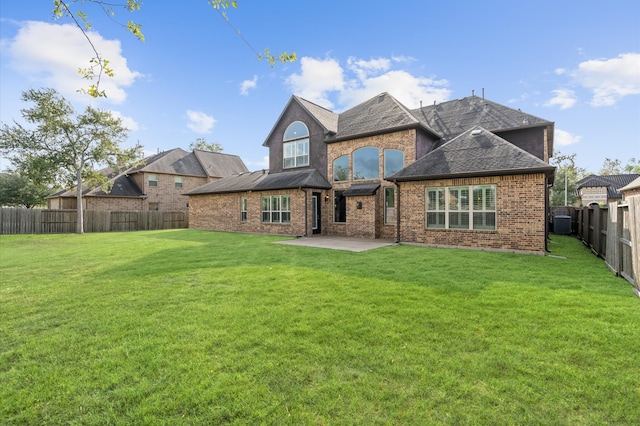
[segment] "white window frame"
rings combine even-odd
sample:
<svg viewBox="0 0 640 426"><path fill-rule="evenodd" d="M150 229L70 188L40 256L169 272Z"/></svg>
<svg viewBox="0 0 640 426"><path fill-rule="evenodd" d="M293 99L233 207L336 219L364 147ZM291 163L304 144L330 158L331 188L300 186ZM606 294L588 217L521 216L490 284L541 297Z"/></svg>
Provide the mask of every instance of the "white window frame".
<svg viewBox="0 0 640 426"><path fill-rule="evenodd" d="M247 222L247 198L245 197L241 197L241 201L240 212L241 212L240 219L241 222Z"/></svg>
<svg viewBox="0 0 640 426"><path fill-rule="evenodd" d="M306 139L283 143L283 168L291 168L307 166L309 165L309 140L307 137Z"/></svg>
<svg viewBox="0 0 640 426"><path fill-rule="evenodd" d="M391 186L386 186L388 187L384 187L384 223L388 225L392 225L396 224L395 191L395 187ZM392 205L389 205L388 202L389 199L388 192L391 192L391 198Z"/></svg>
<svg viewBox="0 0 640 426"><path fill-rule="evenodd" d="M176 189L180 189L183 188L183 177L181 176L175 176L174 179L174 186Z"/></svg>
<svg viewBox="0 0 640 426"><path fill-rule="evenodd" d="M281 223L286 224L290 223L291 216L290 209L290 195L279 195L275 196L262 196L262 223Z"/></svg>
<svg viewBox="0 0 640 426"><path fill-rule="evenodd" d="M283 139L283 167L284 169L308 166L309 164L309 133L308 128L302 121L296 121L291 123L285 131L285 135ZM303 127L304 131L299 134L293 131L290 133L289 131L297 128L293 126Z"/></svg>
<svg viewBox="0 0 640 426"><path fill-rule="evenodd" d="M148 174L147 177L148 186L151 187L158 187L158 178L157 174Z"/></svg>
<svg viewBox="0 0 640 426"><path fill-rule="evenodd" d="M496 190L496 185L471 185L464 186L425 188L425 225L427 229L441 229L491 231L497 230ZM430 200L430 193L435 195L435 200ZM476 195L480 195L479 204L475 199ZM490 219L493 215L493 226ZM444 223L442 223L442 215L444 215ZM441 198L444 193L444 200ZM429 220L431 216L434 220Z"/></svg>

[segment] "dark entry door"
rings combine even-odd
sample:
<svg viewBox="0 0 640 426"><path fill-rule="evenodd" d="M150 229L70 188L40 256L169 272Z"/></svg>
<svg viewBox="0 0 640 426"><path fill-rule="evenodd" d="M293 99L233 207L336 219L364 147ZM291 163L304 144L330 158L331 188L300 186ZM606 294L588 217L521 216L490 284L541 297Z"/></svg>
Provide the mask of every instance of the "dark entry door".
<svg viewBox="0 0 640 426"><path fill-rule="evenodd" d="M321 194L313 191L312 196L312 234L321 234Z"/></svg>

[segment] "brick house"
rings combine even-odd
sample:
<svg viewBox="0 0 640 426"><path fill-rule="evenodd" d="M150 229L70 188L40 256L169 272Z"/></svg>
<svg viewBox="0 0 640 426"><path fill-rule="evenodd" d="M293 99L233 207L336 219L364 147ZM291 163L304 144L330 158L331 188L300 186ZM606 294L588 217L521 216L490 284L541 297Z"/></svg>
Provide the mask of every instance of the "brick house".
<svg viewBox="0 0 640 426"><path fill-rule="evenodd" d="M590 175L580 180L576 184L576 191L579 198L579 202L581 206L589 206L593 204L607 204L613 202L618 202L623 200L623 195L620 189L631 183L640 176L640 174L620 174L618 175Z"/></svg>
<svg viewBox="0 0 640 426"><path fill-rule="evenodd" d="M627 201L630 197L640 196L640 174L638 177L627 185L623 187L618 190L622 195L622 200L623 202Z"/></svg>
<svg viewBox="0 0 640 426"><path fill-rule="evenodd" d="M296 96L292 96L263 144L269 151L269 170L233 175L189 191L190 228L303 236L322 235L393 239L399 242L542 253L546 247L546 227L548 187L553 181L555 168L547 164L553 149L553 123L475 96L410 110L388 93L383 93L341 113L335 113Z"/></svg>
<svg viewBox="0 0 640 426"><path fill-rule="evenodd" d="M141 165L119 172L105 169L104 173L109 174L112 186L108 194L102 187L88 188L83 192L84 210L133 211L160 210L165 211L188 211L188 199L184 193L212 181L249 170L238 156L199 150L188 152L177 148L150 156L143 161ZM48 209L75 209L77 205L75 188L57 193L47 198Z"/></svg>

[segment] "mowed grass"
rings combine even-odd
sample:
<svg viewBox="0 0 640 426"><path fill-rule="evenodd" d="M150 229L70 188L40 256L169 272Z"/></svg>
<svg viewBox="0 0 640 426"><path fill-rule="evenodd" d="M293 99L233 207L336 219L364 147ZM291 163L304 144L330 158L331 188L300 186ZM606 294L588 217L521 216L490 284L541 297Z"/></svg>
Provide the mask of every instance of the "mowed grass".
<svg viewBox="0 0 640 426"><path fill-rule="evenodd" d="M278 237L183 230L104 234L0 236L0 424L289 424L293 425L464 424L640 424L640 302L630 284L614 275L575 238L552 236L552 253L565 258L404 246L394 246L358 253L274 244Z"/></svg>

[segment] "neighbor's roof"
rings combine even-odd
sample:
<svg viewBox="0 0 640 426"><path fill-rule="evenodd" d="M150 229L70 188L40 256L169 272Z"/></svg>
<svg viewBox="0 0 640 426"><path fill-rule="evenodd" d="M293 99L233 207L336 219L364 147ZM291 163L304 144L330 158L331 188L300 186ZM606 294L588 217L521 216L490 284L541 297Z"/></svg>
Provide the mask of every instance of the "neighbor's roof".
<svg viewBox="0 0 640 426"><path fill-rule="evenodd" d="M607 198L622 198L621 189L631 184L635 180L640 177L640 174L620 174L618 175L590 175L580 180L576 184L576 190L586 187L607 187ZM624 188L628 190L632 188Z"/></svg>
<svg viewBox="0 0 640 426"><path fill-rule="evenodd" d="M386 179L392 181L426 180L457 177L500 175L528 173L543 173L552 177L556 168L485 129L480 126L476 126L441 146L395 174Z"/></svg>
<svg viewBox="0 0 640 426"><path fill-rule="evenodd" d="M143 197L144 194L131 175L139 172L204 177L222 177L249 171L239 156L198 150L189 153L179 148L148 156L140 165L115 173L112 168L105 168L99 172L109 177L112 184L111 190L108 194L100 187L90 189L83 184L83 196L138 197ZM62 197L75 197L75 189L61 191L47 198Z"/></svg>
<svg viewBox="0 0 640 426"><path fill-rule="evenodd" d="M169 174L188 176L209 177L221 177L230 175L234 173L246 172L248 170L242 161L238 156L199 150L195 150L192 152L187 152L179 148L174 149L150 156L144 160L143 164L128 171L129 174L139 172Z"/></svg>
<svg viewBox="0 0 640 426"><path fill-rule="evenodd" d="M414 117L407 108L388 93L384 92L350 109L339 114L337 134L327 140L328 143L335 142L356 137L360 137L409 128L413 128L420 127L438 137L436 132L423 122Z"/></svg>
<svg viewBox="0 0 640 426"><path fill-rule="evenodd" d="M622 192L626 191L640 188L640 177L637 178L627 185L621 188L619 188L619 191Z"/></svg>
<svg viewBox="0 0 640 426"><path fill-rule="evenodd" d="M306 169L306 170L282 172L280 173L270 173L266 170L262 170L248 173L244 173L226 177L222 179L206 184L184 194L187 195L196 195L253 191L260 191L284 189L304 188L331 189L330 183L315 169Z"/></svg>

